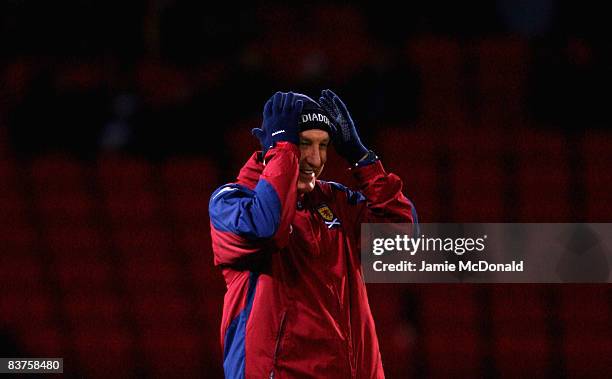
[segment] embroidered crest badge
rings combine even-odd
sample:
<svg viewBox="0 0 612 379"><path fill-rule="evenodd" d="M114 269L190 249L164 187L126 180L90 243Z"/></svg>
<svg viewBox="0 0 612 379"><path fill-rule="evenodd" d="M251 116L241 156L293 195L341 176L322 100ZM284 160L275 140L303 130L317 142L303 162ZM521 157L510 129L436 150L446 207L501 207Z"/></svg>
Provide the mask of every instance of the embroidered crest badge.
<svg viewBox="0 0 612 379"><path fill-rule="evenodd" d="M341 225L339 220L338 219L333 213L329 206L325 204L322 204L317 207L317 211L324 221L328 228L329 229L336 227Z"/></svg>

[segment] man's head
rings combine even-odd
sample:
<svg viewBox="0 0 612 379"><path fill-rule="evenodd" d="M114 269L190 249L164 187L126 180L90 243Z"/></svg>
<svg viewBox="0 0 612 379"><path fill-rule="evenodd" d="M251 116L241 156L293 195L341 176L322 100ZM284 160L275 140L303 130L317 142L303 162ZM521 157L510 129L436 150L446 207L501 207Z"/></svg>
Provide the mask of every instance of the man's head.
<svg viewBox="0 0 612 379"><path fill-rule="evenodd" d="M332 125L325 111L321 108L319 104L309 97L302 94L294 95L305 103L299 120L300 136L299 146L301 154L299 164L298 193L306 193L311 191L315 188L316 180L320 175L326 162L327 156L327 149L331 140L331 135Z"/></svg>

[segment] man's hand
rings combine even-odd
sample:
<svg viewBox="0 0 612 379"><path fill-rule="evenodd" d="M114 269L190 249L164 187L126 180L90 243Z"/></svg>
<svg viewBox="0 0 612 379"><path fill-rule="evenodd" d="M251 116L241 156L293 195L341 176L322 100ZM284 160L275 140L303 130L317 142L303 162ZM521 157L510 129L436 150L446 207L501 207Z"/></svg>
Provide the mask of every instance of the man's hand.
<svg viewBox="0 0 612 379"><path fill-rule="evenodd" d="M355 124L350 115L346 106L339 97L328 89L322 91L319 103L332 118L336 125L332 139L337 151L352 165L368 154L368 149L362 143L357 132Z"/></svg>
<svg viewBox="0 0 612 379"><path fill-rule="evenodd" d="M303 108L303 100L297 100L292 92L286 93L278 92L266 102L264 107L262 128L253 128L252 134L259 139L262 146L262 159L266 153L276 142L283 141L287 141L297 145L299 142L299 131L298 124L299 116Z"/></svg>

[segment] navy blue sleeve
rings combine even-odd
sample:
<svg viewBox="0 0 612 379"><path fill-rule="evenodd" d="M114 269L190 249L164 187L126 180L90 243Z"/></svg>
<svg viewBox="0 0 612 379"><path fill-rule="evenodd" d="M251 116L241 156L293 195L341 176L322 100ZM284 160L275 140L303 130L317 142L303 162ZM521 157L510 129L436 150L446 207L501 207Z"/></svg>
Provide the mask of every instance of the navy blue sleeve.
<svg viewBox="0 0 612 379"><path fill-rule="evenodd" d="M253 191L239 184L230 184L222 186L212 194L209 204L209 212L211 221L215 229L224 232L230 232L251 240L273 237L278 229L281 216L281 204L278 196L272 185L261 178Z"/></svg>

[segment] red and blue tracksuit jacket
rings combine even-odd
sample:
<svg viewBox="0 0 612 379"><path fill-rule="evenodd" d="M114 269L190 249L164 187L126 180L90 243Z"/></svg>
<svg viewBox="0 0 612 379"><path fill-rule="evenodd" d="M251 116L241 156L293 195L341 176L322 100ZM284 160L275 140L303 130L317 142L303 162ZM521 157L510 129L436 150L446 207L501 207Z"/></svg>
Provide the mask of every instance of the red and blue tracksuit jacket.
<svg viewBox="0 0 612 379"><path fill-rule="evenodd" d="M416 214L410 201L401 193L402 181L396 175L386 173L379 161L351 170L360 186L357 192L336 183L318 181L313 191L298 199L297 191L299 147L287 142L280 142L267 153L265 166L258 161L256 152L241 170L236 183L224 185L212 194L209 206L215 266L221 267L227 286L224 302L221 332L225 377L231 378L384 378L378 342L362 275L358 246L361 222L416 222Z"/></svg>

